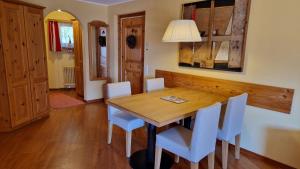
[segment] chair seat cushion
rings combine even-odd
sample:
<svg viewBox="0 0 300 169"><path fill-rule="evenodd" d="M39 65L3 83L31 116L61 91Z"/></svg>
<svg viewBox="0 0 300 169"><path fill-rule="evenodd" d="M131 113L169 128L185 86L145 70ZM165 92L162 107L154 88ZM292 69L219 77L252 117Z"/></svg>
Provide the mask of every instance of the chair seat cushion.
<svg viewBox="0 0 300 169"><path fill-rule="evenodd" d="M218 129L217 138L219 140L225 140L224 137L224 135L221 129Z"/></svg>
<svg viewBox="0 0 300 169"><path fill-rule="evenodd" d="M224 132L224 130L218 129L217 138L219 140L221 140L229 142L230 140L231 139L235 136L230 137L229 135Z"/></svg>
<svg viewBox="0 0 300 169"><path fill-rule="evenodd" d="M156 146L158 146L169 151L182 157L186 159L190 159L190 146L192 135L192 131L189 130L180 126L178 126L165 131L158 134L156 140Z"/></svg>
<svg viewBox="0 0 300 169"><path fill-rule="evenodd" d="M129 132L133 130L144 126L144 121L131 115L127 113L121 111L116 113L111 116L111 122L116 125Z"/></svg>

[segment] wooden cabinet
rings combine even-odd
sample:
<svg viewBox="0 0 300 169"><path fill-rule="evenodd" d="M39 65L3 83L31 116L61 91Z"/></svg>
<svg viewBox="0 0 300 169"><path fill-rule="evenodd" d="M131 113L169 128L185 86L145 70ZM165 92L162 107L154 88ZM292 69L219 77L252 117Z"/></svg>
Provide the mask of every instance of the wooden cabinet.
<svg viewBox="0 0 300 169"><path fill-rule="evenodd" d="M47 114L48 110L48 83L47 62L45 52L44 26L43 21L43 11L40 9L29 7L24 7L24 11L25 25L27 45L28 62L30 78L31 88L32 94L33 112L34 116L38 116L42 115Z"/></svg>
<svg viewBox="0 0 300 169"><path fill-rule="evenodd" d="M0 84L1 99L0 110L0 131L8 131L28 123L43 116L48 115L49 108L48 101L48 93L47 66L45 52L44 25L43 24L43 11L42 7L33 6L17 1L12 3L0 0L0 20L1 24L0 29L0 39L1 43L0 58L1 67Z"/></svg>

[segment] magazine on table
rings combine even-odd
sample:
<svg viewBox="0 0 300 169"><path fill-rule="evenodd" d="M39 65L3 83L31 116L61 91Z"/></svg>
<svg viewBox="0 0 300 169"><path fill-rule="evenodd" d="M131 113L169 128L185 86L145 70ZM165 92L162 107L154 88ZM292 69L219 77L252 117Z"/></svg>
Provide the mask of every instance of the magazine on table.
<svg viewBox="0 0 300 169"><path fill-rule="evenodd" d="M187 100L185 99L174 96L164 96L166 97L161 97L162 100L164 100L175 103L179 104L187 102Z"/></svg>

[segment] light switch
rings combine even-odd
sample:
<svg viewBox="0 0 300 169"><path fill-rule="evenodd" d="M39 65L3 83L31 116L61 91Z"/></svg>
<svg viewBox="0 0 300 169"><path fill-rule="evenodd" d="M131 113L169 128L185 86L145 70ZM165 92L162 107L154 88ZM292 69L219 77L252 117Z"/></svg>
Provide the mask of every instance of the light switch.
<svg viewBox="0 0 300 169"><path fill-rule="evenodd" d="M145 51L149 51L149 43L147 41L145 44Z"/></svg>

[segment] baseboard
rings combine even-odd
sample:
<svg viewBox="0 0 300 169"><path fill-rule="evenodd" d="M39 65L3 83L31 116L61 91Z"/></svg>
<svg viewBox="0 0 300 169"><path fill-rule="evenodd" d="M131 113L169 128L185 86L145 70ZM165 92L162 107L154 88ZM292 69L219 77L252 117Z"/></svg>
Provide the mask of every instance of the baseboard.
<svg viewBox="0 0 300 169"><path fill-rule="evenodd" d="M56 91L69 90L75 90L75 88L56 88L54 89L48 89L51 91Z"/></svg>
<svg viewBox="0 0 300 169"><path fill-rule="evenodd" d="M250 158L254 158L258 159L262 161L264 161L271 164L277 168L292 169L297 169L295 168L282 163L269 158L256 153L250 151L243 148L240 149L241 154L243 154L249 157L250 155ZM233 152L235 150L235 146L231 144L229 144L229 149L232 149ZM217 143L218 145L222 145L222 142L218 140Z"/></svg>
<svg viewBox="0 0 300 169"><path fill-rule="evenodd" d="M88 100L84 100L85 102L89 104L92 103L104 102L104 101L103 97L102 99Z"/></svg>

